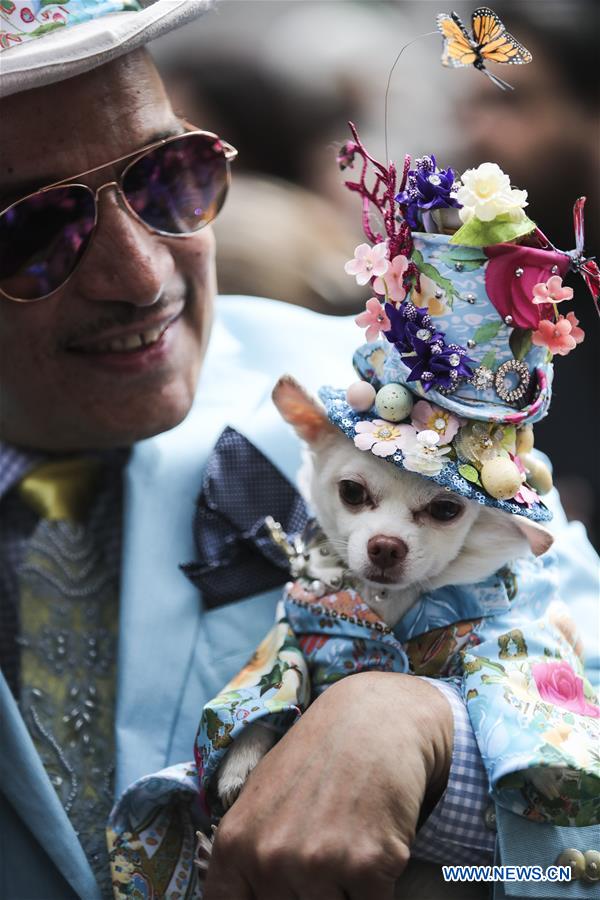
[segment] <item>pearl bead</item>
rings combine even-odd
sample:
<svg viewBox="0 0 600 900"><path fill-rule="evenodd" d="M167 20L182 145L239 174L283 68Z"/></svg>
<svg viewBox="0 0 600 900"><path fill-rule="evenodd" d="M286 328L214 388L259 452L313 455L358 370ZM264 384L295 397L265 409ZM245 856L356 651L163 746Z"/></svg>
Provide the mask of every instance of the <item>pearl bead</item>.
<svg viewBox="0 0 600 900"><path fill-rule="evenodd" d="M493 498L506 500L514 497L521 485L521 474L516 464L506 457L499 456L487 461L483 464L480 475L483 487Z"/></svg>
<svg viewBox="0 0 600 900"><path fill-rule="evenodd" d="M467 347L470 349L474 348L476 346L476 342L472 339L468 339L467 342Z"/></svg>
<svg viewBox="0 0 600 900"><path fill-rule="evenodd" d="M464 268L464 264L459 262L455 263L454 267L457 272L462 272Z"/></svg>
<svg viewBox="0 0 600 900"><path fill-rule="evenodd" d="M434 295L436 299L441 299L443 295L443 291L439 289L436 289Z"/></svg>
<svg viewBox="0 0 600 900"><path fill-rule="evenodd" d="M558 265L553 265L551 269L551 273L554 275L559 273L559 269Z"/></svg>
<svg viewBox="0 0 600 900"><path fill-rule="evenodd" d="M375 404L378 415L383 419L392 422L399 422L407 418L412 410L414 402L413 397L410 391L402 385L390 383L382 387L378 392L376 396Z"/></svg>
<svg viewBox="0 0 600 900"><path fill-rule="evenodd" d="M372 385L364 381L357 381L349 386L346 393L346 399L351 408L357 412L365 412L372 408L375 401L376 392Z"/></svg>
<svg viewBox="0 0 600 900"><path fill-rule="evenodd" d="M505 324L510 325L511 325L513 321L513 317L509 315L506 315L504 319Z"/></svg>
<svg viewBox="0 0 600 900"><path fill-rule="evenodd" d="M517 267L515 270L515 276L518 278L522 277L522 276L524 273L524 269L521 267Z"/></svg>
<svg viewBox="0 0 600 900"><path fill-rule="evenodd" d="M466 302L472 305L476 302L476 298L474 294L470 293L466 293L465 298Z"/></svg>

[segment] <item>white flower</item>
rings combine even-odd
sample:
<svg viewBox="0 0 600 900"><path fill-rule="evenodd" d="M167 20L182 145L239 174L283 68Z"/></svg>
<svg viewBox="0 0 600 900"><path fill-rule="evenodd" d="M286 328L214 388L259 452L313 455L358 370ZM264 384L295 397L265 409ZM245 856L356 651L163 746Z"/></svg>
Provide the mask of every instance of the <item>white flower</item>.
<svg viewBox="0 0 600 900"><path fill-rule="evenodd" d="M461 177L462 185L457 192L456 198L462 205L459 214L462 221L466 223L474 217L484 222L488 222L503 214L508 214L512 221L518 221L524 217L523 209L527 204L527 191L511 188L509 178L496 163L485 162L477 168L466 170Z"/></svg>
<svg viewBox="0 0 600 900"><path fill-rule="evenodd" d="M445 454L449 453L451 448L447 446L439 447L440 435L434 430L424 430L416 434L412 440L402 447L404 468L428 476L437 475L448 461L444 459Z"/></svg>

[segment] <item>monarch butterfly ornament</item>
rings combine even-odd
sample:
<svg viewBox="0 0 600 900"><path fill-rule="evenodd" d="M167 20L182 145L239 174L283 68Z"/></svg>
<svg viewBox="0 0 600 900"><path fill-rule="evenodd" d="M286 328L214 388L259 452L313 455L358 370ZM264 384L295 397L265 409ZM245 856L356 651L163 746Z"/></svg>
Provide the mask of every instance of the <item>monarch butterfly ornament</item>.
<svg viewBox="0 0 600 900"><path fill-rule="evenodd" d="M488 61L517 65L530 63L533 55L511 35L507 32L503 23L494 11L487 7L479 7L472 14L472 34L470 35L456 12L437 15L437 25L444 38L442 61L443 66L460 67L472 65L487 76L495 84L503 90L515 90L510 84L490 72L484 64Z"/></svg>

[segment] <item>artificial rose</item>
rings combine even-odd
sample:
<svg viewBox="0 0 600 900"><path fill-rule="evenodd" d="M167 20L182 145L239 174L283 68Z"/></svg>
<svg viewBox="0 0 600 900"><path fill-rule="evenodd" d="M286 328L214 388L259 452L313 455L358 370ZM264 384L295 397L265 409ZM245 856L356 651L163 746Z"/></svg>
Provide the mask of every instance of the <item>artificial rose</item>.
<svg viewBox="0 0 600 900"><path fill-rule="evenodd" d="M591 703L585 698L583 690L583 680L577 675L566 661L539 663L532 666L532 671L538 691L542 700L567 709L575 713L600 719L600 707Z"/></svg>
<svg viewBox="0 0 600 900"><path fill-rule="evenodd" d="M460 176L462 184L456 194L456 199L463 207L458 211L461 219L465 224L474 217L483 222L489 222L501 215L508 214L514 222L523 217L523 209L527 204L527 192L511 188L509 178L496 163L484 162L476 169L468 169Z"/></svg>
<svg viewBox="0 0 600 900"><path fill-rule="evenodd" d="M541 319L552 308L542 305L536 305L533 301L534 287L537 283L546 282L551 276L555 266L563 276L570 266L570 260L566 254L531 247L502 243L486 247L484 251L489 260L485 272L486 290L492 303L502 318L511 317L513 327L537 330Z"/></svg>

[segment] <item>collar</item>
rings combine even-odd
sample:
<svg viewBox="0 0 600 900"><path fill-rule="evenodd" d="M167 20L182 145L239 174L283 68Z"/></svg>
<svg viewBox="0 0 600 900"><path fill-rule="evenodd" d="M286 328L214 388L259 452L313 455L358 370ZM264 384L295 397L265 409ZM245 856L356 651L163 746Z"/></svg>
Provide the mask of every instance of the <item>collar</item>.
<svg viewBox="0 0 600 900"><path fill-rule="evenodd" d="M494 616L509 608L514 591L514 574L517 564L501 569L486 579L472 584L449 585L421 595L392 629L388 627L374 608L369 607L361 595L364 586L335 555L335 551L317 522L311 519L300 538L287 538L288 555L291 562L291 573L294 583L288 589L289 595L297 605L313 609L315 603L325 609L330 606L335 610L340 601L351 597L352 618L357 618L357 629L366 624L384 634L389 634L402 643L427 632L459 622Z"/></svg>

